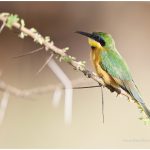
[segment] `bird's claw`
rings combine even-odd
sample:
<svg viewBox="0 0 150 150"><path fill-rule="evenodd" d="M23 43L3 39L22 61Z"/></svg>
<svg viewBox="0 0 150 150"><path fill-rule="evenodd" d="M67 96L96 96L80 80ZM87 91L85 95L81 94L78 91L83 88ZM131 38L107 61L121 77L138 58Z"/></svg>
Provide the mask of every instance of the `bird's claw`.
<svg viewBox="0 0 150 150"><path fill-rule="evenodd" d="M89 71L87 70L83 72L85 76L88 76L86 77L91 78L92 77L92 73Z"/></svg>
<svg viewBox="0 0 150 150"><path fill-rule="evenodd" d="M105 87L100 83L98 83L100 87Z"/></svg>

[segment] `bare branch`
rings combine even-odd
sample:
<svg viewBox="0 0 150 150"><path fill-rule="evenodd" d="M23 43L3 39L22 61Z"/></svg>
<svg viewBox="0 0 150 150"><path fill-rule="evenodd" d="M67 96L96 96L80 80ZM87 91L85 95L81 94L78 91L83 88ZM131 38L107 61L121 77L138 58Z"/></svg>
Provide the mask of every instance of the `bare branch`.
<svg viewBox="0 0 150 150"><path fill-rule="evenodd" d="M47 42L40 34L40 36L36 36L38 35L37 33L32 31L32 30L27 28L23 26L21 26L21 24L17 22L14 22L12 26L17 29L24 33L25 34L31 37L35 41L41 45L42 45L47 49L45 50L49 50L49 49L55 53L56 54L63 58L69 57L70 56L66 54L64 50L65 49L61 49L57 47L56 47L52 41L51 42ZM94 73L85 68L81 63L76 61L72 59L70 59L70 60L66 62L71 65L75 69L81 72L85 75L90 72L91 73L90 78L91 78L95 81L99 83L101 86L106 87L106 86L102 78L99 77ZM115 91L119 94L121 94L125 96L129 99L131 99L131 96L125 91L120 88L117 88L113 90ZM0 15L0 19L2 22L6 22L6 21L8 17L6 14L6 16L4 15Z"/></svg>
<svg viewBox="0 0 150 150"><path fill-rule="evenodd" d="M64 61L73 67L74 69L79 71L89 78L93 79L95 81L101 86L108 88L110 91L110 88L106 85L102 78L98 77L97 75L86 68L82 61L76 61L75 58L69 55L67 55L66 50L68 49L62 49L54 45L53 41L52 40L51 42L49 37L44 37L40 34L33 28L30 29L26 27L24 22L21 18L21 22L19 24L19 17L18 19L16 14L13 19L12 17L13 17L12 13L11 15L8 13L0 13L0 21L1 21L6 24L3 24L10 29L13 27L17 29L21 32L20 38L25 38L23 37L28 36L30 37L38 44L42 45L45 49L46 51L50 50L59 57L59 60L63 60ZM56 86L54 86L42 87L29 90L23 90L23 91L11 86L6 84L3 82L4 83L0 83L0 89L5 90L18 96L28 96L32 94L38 93L42 93L56 88ZM112 90L119 94L126 96L129 100L132 100L139 106L137 102L131 98L131 97L127 92L120 88L116 88ZM12 18L9 18L10 17Z"/></svg>
<svg viewBox="0 0 150 150"><path fill-rule="evenodd" d="M67 55L65 50L60 48L56 47L52 41L50 42L48 42L45 38L38 34L36 33L38 32L33 32L32 30L27 28L23 26L21 26L21 24L17 22L15 22L11 25L15 28L19 30L25 34L31 37L35 41L41 45L43 45L45 47L46 51L50 49L52 51L56 54L60 56L58 57L65 58L70 58L69 55ZM89 77L100 84L98 85L102 85L100 86L106 87L106 86L102 78L99 77L94 73L85 68L81 62L78 62L72 59L68 60L70 61L65 61L69 64L76 70L80 71L81 72L85 75L89 74L90 72L90 76L87 77ZM16 88L8 86L9 87L4 87L7 88L5 89L10 88L9 90L19 96L20 95L30 95L31 91L24 91L25 93L20 92L20 90ZM130 95L125 91L120 88L117 88L113 90L115 91L119 94L121 94L125 96L129 99L131 100L132 99ZM5 15L0 14L0 21L5 22L7 21L8 15L9 14ZM37 88L35 92L34 90L31 92L36 93L37 93ZM40 91L41 92L43 89L40 90ZM66 59L61 59L64 60ZM49 88L48 89L49 91Z"/></svg>

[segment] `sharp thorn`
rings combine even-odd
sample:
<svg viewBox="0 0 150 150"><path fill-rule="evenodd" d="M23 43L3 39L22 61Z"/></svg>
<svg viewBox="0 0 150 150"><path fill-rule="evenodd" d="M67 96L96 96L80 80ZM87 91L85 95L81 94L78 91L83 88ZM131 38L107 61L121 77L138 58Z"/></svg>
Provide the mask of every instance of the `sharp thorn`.
<svg viewBox="0 0 150 150"><path fill-rule="evenodd" d="M44 47L40 47L40 48L34 50L24 54L17 56L11 57L14 58L16 58L14 59L26 56L40 51L43 50Z"/></svg>
<svg viewBox="0 0 150 150"><path fill-rule="evenodd" d="M36 74L38 74L42 71L52 58L53 56L53 52L50 56L42 66L38 71Z"/></svg>
<svg viewBox="0 0 150 150"><path fill-rule="evenodd" d="M4 21L0 28L0 34L4 28L6 23Z"/></svg>
<svg viewBox="0 0 150 150"><path fill-rule="evenodd" d="M73 89L83 89L88 88L92 88L101 87L98 85L94 86L89 86L77 87L73 87Z"/></svg>

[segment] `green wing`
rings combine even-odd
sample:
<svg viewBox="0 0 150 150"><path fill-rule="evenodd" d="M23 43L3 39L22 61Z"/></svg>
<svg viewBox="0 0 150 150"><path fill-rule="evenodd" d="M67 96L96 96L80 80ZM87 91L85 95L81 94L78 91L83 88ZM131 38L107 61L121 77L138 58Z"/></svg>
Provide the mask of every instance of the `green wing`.
<svg viewBox="0 0 150 150"><path fill-rule="evenodd" d="M106 50L108 51L103 51L101 55L101 60L102 60L100 65L107 73L113 77L115 81L119 84L119 86L125 90L135 99L139 102L142 103L144 103L141 97L137 87L134 82L131 75L128 67L126 63L118 52L113 50Z"/></svg>
<svg viewBox="0 0 150 150"><path fill-rule="evenodd" d="M103 51L101 55L101 60L102 60L100 65L101 65L102 68L109 74L113 77L121 80L126 80L131 81L132 79L130 72L126 63L123 59L118 53L117 51L109 50L105 51Z"/></svg>

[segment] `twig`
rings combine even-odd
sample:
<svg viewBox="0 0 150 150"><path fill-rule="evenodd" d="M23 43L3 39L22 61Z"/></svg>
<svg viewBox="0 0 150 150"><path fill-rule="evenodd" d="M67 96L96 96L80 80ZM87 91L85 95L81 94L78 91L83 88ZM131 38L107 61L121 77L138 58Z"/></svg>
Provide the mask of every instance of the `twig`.
<svg viewBox="0 0 150 150"><path fill-rule="evenodd" d="M46 41L41 35L34 32L30 29L27 28L23 26L19 23L18 22L14 22L11 26L19 30L25 34L26 35L31 37L35 41L41 45L42 45L47 49L45 50L50 50L54 52L55 54L60 55L58 56L64 59L61 59L65 61L65 59L63 58L70 58L63 49L56 47L52 41L50 42ZM94 73L85 68L86 67L81 64L81 63L76 61L72 59L68 60L70 61L66 61L66 62L72 66L73 66L73 68L81 72L86 75L87 73L91 72L91 74L90 78L99 83L101 86L106 87L106 86L102 78L99 77ZM125 96L129 99L131 99L131 96L125 91L120 88L117 88L113 90L115 91L119 94L121 94ZM7 21L9 15L4 15L0 14L0 21L5 22Z"/></svg>
<svg viewBox="0 0 150 150"><path fill-rule="evenodd" d="M90 88L101 87L97 85L95 86L87 86L77 87L73 87L73 89L83 89Z"/></svg>
<svg viewBox="0 0 150 150"><path fill-rule="evenodd" d="M14 58L18 58L22 57L33 54L34 53L36 53L44 49L44 47L40 47L40 48L34 50L24 54L17 56L12 57Z"/></svg>
<svg viewBox="0 0 150 150"><path fill-rule="evenodd" d="M39 74L49 62L52 58L54 54L52 53L48 58L46 61L38 71L37 74Z"/></svg>
<svg viewBox="0 0 150 150"><path fill-rule="evenodd" d="M104 124L104 100L103 89L102 88L104 87L101 87L101 91L102 99L102 112L103 122Z"/></svg>
<svg viewBox="0 0 150 150"><path fill-rule="evenodd" d="M31 37L34 41L35 42L45 48L46 51L50 50L55 54L57 55L60 61L62 60L64 61L73 67L74 69L79 71L89 78L93 79L95 81L101 86L105 87L114 92L115 91L118 95L120 94L125 96L130 100L132 100L140 107L138 103L134 100L132 98L126 91L118 87L119 88L110 89L105 83L102 78L98 77L97 75L86 68L84 63L81 61L76 61L75 58L67 54L66 52L68 48L66 48L62 49L54 45L53 41L52 40L51 42L49 37L44 37L40 34L33 28L30 29L26 27L23 19L19 19L17 15L15 15L7 13L0 13L0 21L4 22L3 23L3 25L1 28L2 31L3 27L4 26L10 28L8 29L12 29L12 27L17 29L21 32L19 36L22 39L27 36ZM54 87L50 87L50 89L49 88L49 87L45 89L45 87L43 88L28 90L26 90L22 91L16 88L9 85L3 83L2 85L0 82L0 89L6 90L9 92L14 94L18 96L27 96L31 94L37 93L41 93L44 91L45 93L46 89L48 92L49 90L53 88L54 90Z"/></svg>

